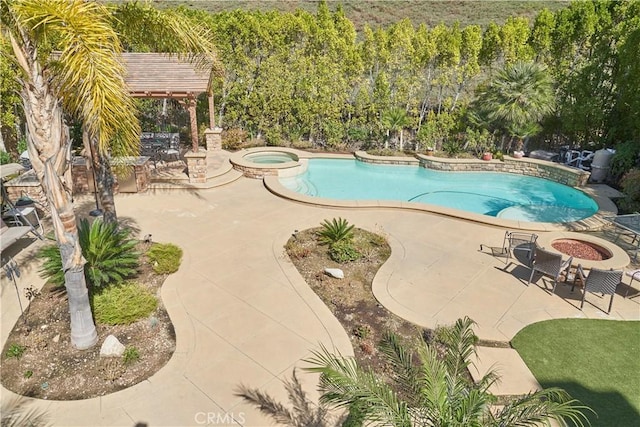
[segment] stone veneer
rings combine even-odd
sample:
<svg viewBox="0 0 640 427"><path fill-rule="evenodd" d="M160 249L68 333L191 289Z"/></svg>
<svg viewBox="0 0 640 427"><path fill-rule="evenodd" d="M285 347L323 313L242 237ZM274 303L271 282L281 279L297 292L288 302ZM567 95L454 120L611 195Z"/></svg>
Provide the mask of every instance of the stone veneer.
<svg viewBox="0 0 640 427"><path fill-rule="evenodd" d="M20 197L26 196L35 201L38 213L41 218L50 214L50 209L48 201L37 177L34 171L30 170L9 181L4 184L9 199L15 203Z"/></svg>
<svg viewBox="0 0 640 427"><path fill-rule="evenodd" d="M207 173L207 150L201 149L197 152L189 151L184 156L187 163L188 174L190 183L206 183Z"/></svg>
<svg viewBox="0 0 640 427"><path fill-rule="evenodd" d="M524 175L543 178L574 187L581 187L587 184L590 174L589 172L542 160L527 158L518 159L505 156L503 161L497 160L486 161L477 159L455 159L443 158L418 154L416 158L373 156L361 151L357 151L354 156L361 161L371 163L406 165L419 165L426 168L442 171L465 172L500 172Z"/></svg>
<svg viewBox="0 0 640 427"><path fill-rule="evenodd" d="M114 193L123 192L143 192L148 189L151 179L149 157L135 157L123 158L118 161L134 168L128 177L122 178L122 189L117 176L115 176L115 182L113 188ZM73 194L79 194L88 193L94 191L93 175L91 169L87 167L86 160L84 157L78 156L71 161L71 171L73 187Z"/></svg>
<svg viewBox="0 0 640 427"><path fill-rule="evenodd" d="M222 137L221 139L222 128L216 127L213 129L208 128L204 131L206 147L207 151L220 151L222 148Z"/></svg>

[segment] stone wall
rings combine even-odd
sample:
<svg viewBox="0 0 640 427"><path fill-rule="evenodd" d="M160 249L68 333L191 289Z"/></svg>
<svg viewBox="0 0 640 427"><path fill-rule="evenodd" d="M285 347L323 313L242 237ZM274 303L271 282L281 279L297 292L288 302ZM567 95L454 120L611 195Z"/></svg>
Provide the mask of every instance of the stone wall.
<svg viewBox="0 0 640 427"><path fill-rule="evenodd" d="M123 192L143 192L148 189L151 179L149 161L149 157L131 157L120 161L133 168L133 170L129 176L120 179L121 183L116 175L113 189L114 193ZM85 157L75 157L72 162L71 172L73 185L73 194L80 194L90 193L94 191L93 175L91 169L87 167Z"/></svg>
<svg viewBox="0 0 640 427"><path fill-rule="evenodd" d="M48 201L33 169L23 174L4 184L9 199L14 203L21 197L26 196L30 198L36 202L36 208L40 217L42 218L50 214L50 209Z"/></svg>
<svg viewBox="0 0 640 427"><path fill-rule="evenodd" d="M496 160L487 161L472 159L450 159L434 157L430 156L418 155L420 165L426 168L442 171L469 172L471 171L478 172L501 172L524 175L548 179L563 184L574 187L580 187L585 186L591 173L580 169L572 168L556 163L540 160L527 158L517 159L505 156L504 161Z"/></svg>
<svg viewBox="0 0 640 427"><path fill-rule="evenodd" d="M417 165L421 163L418 159L411 157L400 157L378 156L371 155L363 151L356 151L354 154L357 160L367 163L379 164L396 165Z"/></svg>

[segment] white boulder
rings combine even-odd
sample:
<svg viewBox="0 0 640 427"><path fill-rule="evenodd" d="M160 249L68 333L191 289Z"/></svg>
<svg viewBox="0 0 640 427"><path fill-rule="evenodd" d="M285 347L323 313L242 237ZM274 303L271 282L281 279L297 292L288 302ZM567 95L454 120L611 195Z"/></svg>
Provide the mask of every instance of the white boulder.
<svg viewBox="0 0 640 427"><path fill-rule="evenodd" d="M122 356L125 350L125 346L121 343L119 341L115 336L109 335L105 340L102 345L100 351L100 357L118 357Z"/></svg>
<svg viewBox="0 0 640 427"><path fill-rule="evenodd" d="M333 268L326 268L325 267L324 272L330 276L335 278L342 279L344 278L344 273L341 269Z"/></svg>

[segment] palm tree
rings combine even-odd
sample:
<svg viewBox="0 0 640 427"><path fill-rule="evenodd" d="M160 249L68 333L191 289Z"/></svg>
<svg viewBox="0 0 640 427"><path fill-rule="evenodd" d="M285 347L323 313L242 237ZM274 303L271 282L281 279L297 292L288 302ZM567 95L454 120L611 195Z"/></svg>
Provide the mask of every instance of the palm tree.
<svg viewBox="0 0 640 427"><path fill-rule="evenodd" d="M403 149L403 132L404 128L409 124L409 119L406 110L396 107L394 107L384 113L382 117L382 125L389 131L393 133L399 132L399 150L402 151ZM385 148L388 148L388 139L385 143Z"/></svg>
<svg viewBox="0 0 640 427"><path fill-rule="evenodd" d="M380 374L360 367L355 359L331 354L324 348L307 361L314 365L308 371L320 373L321 402L342 407L358 404L363 408L365 421L377 424L402 427L419 426L491 426L532 425L547 424L551 418L562 426L567 426L567 419L580 427L589 421L580 410L587 409L562 390L553 388L531 393L506 402L502 408L494 407L496 399L487 389L498 379L494 371L487 374L475 384L468 376L469 359L475 352L475 345L478 339L471 329L474 323L469 317L457 321L454 326L441 329L439 343L424 344L417 351L417 361L411 350L404 347L394 335L388 333L381 345L381 350L388 360L391 371L390 377L393 387L383 379Z"/></svg>
<svg viewBox="0 0 640 427"><path fill-rule="evenodd" d="M512 141L515 137L519 149L524 139L537 133L540 129L539 122L555 108L555 98L552 79L543 65L531 62L517 62L498 72L489 83L480 87L476 94L476 98L470 108L472 121L504 132L511 137Z"/></svg>
<svg viewBox="0 0 640 427"><path fill-rule="evenodd" d="M247 402L259 408L262 413L269 416L278 423L294 427L322 427L339 426L343 425L345 417L335 417L331 415L328 408L322 404L318 405L310 401L306 395L297 377L295 369L294 368L291 381L283 381L289 400L292 404L293 410L289 409L284 405L278 402L272 397L260 390L241 385L235 394L241 397Z"/></svg>
<svg viewBox="0 0 640 427"><path fill-rule="evenodd" d="M110 23L108 9L99 3L79 0L2 0L2 32L11 42L14 60L19 67L20 95L26 118L28 151L36 174L49 202L55 235L61 254L71 321L71 344L78 349L89 348L97 342L97 335L90 308L84 270L85 261L82 255L70 191L70 183L63 178L68 169L71 143L68 129L64 121L63 109L81 119L91 135L95 137L100 151L104 153L112 140L120 141L114 151L128 154L138 145L139 127L135 114L135 106L124 84L124 71L120 60L121 44Z"/></svg>
<svg viewBox="0 0 640 427"><path fill-rule="evenodd" d="M49 202L56 240L60 249L71 318L71 344L79 349L89 348L97 342L97 335L90 308L86 283L83 271L85 262L82 256L70 191L70 183L63 178L69 167L70 141L68 129L64 121L63 109L82 122L93 148L93 162L99 171L98 183L102 196L113 201L110 182L111 174L107 160L107 153L117 157L137 152L140 132L135 105L126 88L121 57L122 48L118 33L114 29L114 19L119 23L127 22L130 28L135 27L135 18L158 17L143 7L139 11L134 4L123 7L124 12L114 18L110 9L100 3L80 0L1 0L2 35L10 40L13 54L8 59L16 63L20 71L18 79L21 85L20 95L26 117L28 150L34 169ZM188 46L187 52L200 52L201 46L195 46L202 35L188 36L191 27L175 28L185 22L178 19L169 21L158 18L154 22L168 24L172 29L163 28L162 34L183 34L185 38L176 37L162 42L167 51L175 51ZM138 40L150 39L156 35L146 31L138 34ZM202 65L208 58L194 56L193 60ZM108 201L103 207L112 209L115 219L115 206ZM171 11L168 16L177 15Z"/></svg>

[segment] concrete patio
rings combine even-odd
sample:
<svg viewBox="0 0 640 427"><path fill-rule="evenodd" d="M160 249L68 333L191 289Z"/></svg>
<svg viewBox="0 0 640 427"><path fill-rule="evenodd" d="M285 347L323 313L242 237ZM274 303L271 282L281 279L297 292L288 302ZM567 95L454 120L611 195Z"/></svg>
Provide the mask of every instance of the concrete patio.
<svg viewBox="0 0 640 427"><path fill-rule="evenodd" d="M372 288L382 304L398 315L426 327L447 324L466 314L478 323L476 332L482 339L507 341L526 325L546 319L576 317L640 320L640 298L615 297L611 314L604 313L609 299L589 294L583 311L578 310L581 291L570 292L568 286L559 285L557 295L551 295L548 279L539 279L527 287L528 269L517 261L505 269L504 261L479 250L481 244L499 246L505 229L428 213L383 209L334 209L301 204L280 198L268 192L261 181L242 177L227 185L210 189L156 189L144 194L118 195L116 201L119 217L140 230L140 236L151 233L155 242L173 242L185 250L182 268L165 282L161 296L176 328L177 348L172 360L152 378L128 389L103 397L71 402L35 401L35 406L47 410L55 426L125 426L270 425L274 424L233 394L239 383L261 388L286 403L286 396L280 379L290 377L291 370L321 344L351 355L350 340L338 321L302 279L284 253L283 246L293 231L317 226L325 219L341 216L361 228L385 232L393 250L390 260L380 269ZM510 378L503 378L503 393L525 392L538 386L512 351L502 359L498 350L480 351L481 360L502 363ZM2 276L2 344L19 315L14 286ZM15 255L25 273L18 284L22 286L43 282L37 277L32 245ZM316 397L316 376L299 374L311 399ZM12 394L2 388L2 401Z"/></svg>

